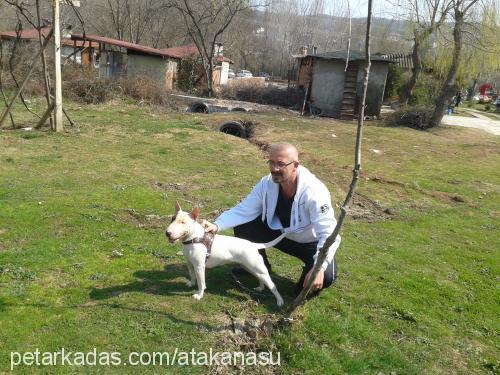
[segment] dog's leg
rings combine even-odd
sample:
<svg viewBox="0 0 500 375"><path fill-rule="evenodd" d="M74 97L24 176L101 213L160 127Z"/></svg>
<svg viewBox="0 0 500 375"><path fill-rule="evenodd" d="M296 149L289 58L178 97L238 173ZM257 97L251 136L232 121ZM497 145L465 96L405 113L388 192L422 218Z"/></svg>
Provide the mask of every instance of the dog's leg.
<svg viewBox="0 0 500 375"><path fill-rule="evenodd" d="M193 297L197 300L201 300L199 299L203 298L204 290L206 289L205 282L205 265L206 264L202 263L200 264L194 265L194 271L195 273L198 286L198 293L194 294Z"/></svg>
<svg viewBox="0 0 500 375"><path fill-rule="evenodd" d="M264 282L259 279L259 286L258 286L253 289L259 292L261 292L265 289L265 285Z"/></svg>
<svg viewBox="0 0 500 375"><path fill-rule="evenodd" d="M187 287L191 288L195 286L196 284L196 276L194 268L190 261L188 259L187 263L187 267L189 272L190 280L186 283Z"/></svg>
<svg viewBox="0 0 500 375"><path fill-rule="evenodd" d="M258 278L258 279L260 283L262 283L272 292L276 299L277 303L278 306L282 306L284 303L283 299L277 289L274 283L270 277L268 273L258 273L254 275Z"/></svg>

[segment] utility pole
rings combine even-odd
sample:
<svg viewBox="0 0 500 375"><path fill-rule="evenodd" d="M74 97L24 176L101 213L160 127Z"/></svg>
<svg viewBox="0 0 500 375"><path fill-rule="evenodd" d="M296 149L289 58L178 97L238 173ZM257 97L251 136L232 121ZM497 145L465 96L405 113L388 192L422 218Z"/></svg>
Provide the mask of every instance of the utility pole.
<svg viewBox="0 0 500 375"><path fill-rule="evenodd" d="M55 102L54 111L55 109L54 123L55 131L59 132L63 131L62 100L61 72L61 52L60 29L60 21L59 23L60 13L59 0L53 0L53 17L54 39L54 51L55 55L54 59L55 67Z"/></svg>

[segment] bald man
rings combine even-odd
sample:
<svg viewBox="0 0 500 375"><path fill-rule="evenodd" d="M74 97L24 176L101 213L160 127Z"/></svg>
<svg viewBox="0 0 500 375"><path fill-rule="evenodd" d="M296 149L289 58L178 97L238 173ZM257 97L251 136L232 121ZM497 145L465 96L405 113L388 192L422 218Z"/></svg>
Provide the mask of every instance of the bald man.
<svg viewBox="0 0 500 375"><path fill-rule="evenodd" d="M297 149L289 143L280 143L271 145L268 162L270 174L262 178L245 199L233 208L223 213L212 223L205 222L205 231L214 233L233 227L235 236L259 243L268 242L285 232L287 236L275 247L285 253L300 259L304 264L302 274L296 285L296 292L299 293L309 278L321 247L335 228L336 222L329 192L325 185L300 163ZM313 282L312 290L318 292L332 284L336 278L335 253L340 243L340 235L329 249L327 258L321 266L323 270ZM271 269L265 250L260 251L269 270Z"/></svg>

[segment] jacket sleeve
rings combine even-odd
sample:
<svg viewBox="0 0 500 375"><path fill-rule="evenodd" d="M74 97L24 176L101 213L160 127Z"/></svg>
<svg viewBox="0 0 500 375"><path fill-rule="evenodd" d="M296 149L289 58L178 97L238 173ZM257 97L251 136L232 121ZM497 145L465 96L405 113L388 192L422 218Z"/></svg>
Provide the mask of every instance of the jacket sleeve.
<svg viewBox="0 0 500 375"><path fill-rule="evenodd" d="M262 214L263 205L262 204L263 192L265 184L265 178L263 178L252 190L247 197L234 207L229 210L224 212L215 220L215 224L219 226L219 230L225 230L248 222L256 218L257 216Z"/></svg>
<svg viewBox="0 0 500 375"><path fill-rule="evenodd" d="M330 196L329 192L325 189L327 191L320 191L310 192L310 198L308 206L311 222L318 238L317 251L314 257L316 263L316 261L320 250L328 237L332 234L337 223L335 218ZM322 268L326 269L333 259L337 249L339 247L341 239L338 234L335 241L328 250L326 260L322 263Z"/></svg>

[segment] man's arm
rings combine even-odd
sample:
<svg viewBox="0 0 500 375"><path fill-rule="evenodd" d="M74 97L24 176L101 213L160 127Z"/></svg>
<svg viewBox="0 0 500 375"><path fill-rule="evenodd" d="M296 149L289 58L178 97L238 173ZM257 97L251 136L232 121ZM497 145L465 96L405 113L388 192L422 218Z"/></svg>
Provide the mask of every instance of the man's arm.
<svg viewBox="0 0 500 375"><path fill-rule="evenodd" d="M335 217L330 195L328 191L323 192L318 192L311 196L311 200L309 203L309 210L311 222L318 237L317 252L315 255L315 262L319 254L319 251L328 237L332 234L337 223ZM322 263L322 268L326 269L332 260L338 247L339 247L341 239L339 234L328 250L327 259Z"/></svg>
<svg viewBox="0 0 500 375"><path fill-rule="evenodd" d="M228 229L249 222L262 213L262 200L265 178L263 178L252 190L246 198L234 207L229 210L224 212L215 220L214 224L206 223L204 225L206 231L215 233L220 230Z"/></svg>

